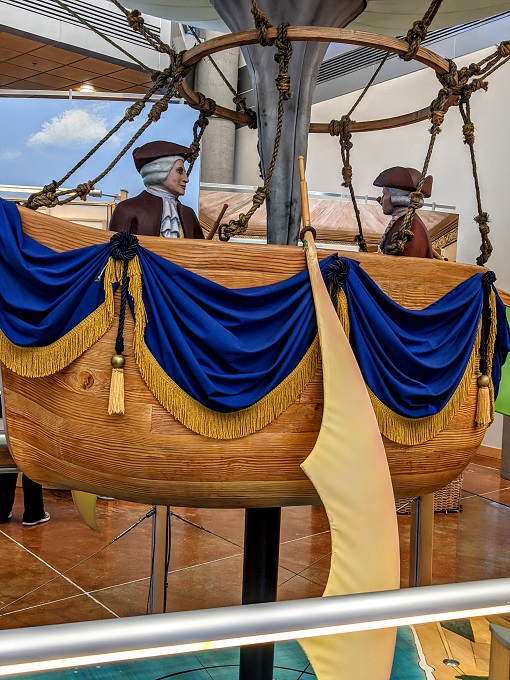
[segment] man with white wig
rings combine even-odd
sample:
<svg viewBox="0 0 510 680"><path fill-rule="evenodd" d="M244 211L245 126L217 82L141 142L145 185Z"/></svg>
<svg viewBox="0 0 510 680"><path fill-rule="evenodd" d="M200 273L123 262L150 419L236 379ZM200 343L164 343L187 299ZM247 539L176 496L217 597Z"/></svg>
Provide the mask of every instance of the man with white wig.
<svg viewBox="0 0 510 680"><path fill-rule="evenodd" d="M399 231L411 201L410 194L415 191L419 183L421 175L417 169L397 166L388 169L379 174L373 184L383 188L381 200L379 199L384 215L391 215L390 221L381 239L379 246L382 252L386 254L386 249L391 242L393 235ZM402 255L410 257L434 258L432 248L427 229L416 212L412 220L411 229L414 238L406 243ZM426 199L431 196L433 176L426 176L421 192ZM423 198L420 204L423 205Z"/></svg>
<svg viewBox="0 0 510 680"><path fill-rule="evenodd" d="M162 236L168 238L205 238L193 208L180 204L179 197L184 195L189 180L183 162L192 155L190 148L166 141L154 141L137 148L133 152L134 163L144 182L146 190L134 197L121 202L116 206L108 228L113 231L125 230L133 234L151 236Z"/></svg>

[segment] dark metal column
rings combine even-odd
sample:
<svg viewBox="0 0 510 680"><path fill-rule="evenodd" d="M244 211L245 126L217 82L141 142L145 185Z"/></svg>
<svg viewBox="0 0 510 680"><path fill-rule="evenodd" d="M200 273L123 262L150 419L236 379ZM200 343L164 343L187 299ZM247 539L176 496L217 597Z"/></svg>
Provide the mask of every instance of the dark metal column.
<svg viewBox="0 0 510 680"><path fill-rule="evenodd" d="M247 604L276 601L280 533L281 507L245 510L245 527L242 604ZM257 645L249 645L241 648L240 659L239 680L272 680L273 676L274 650L274 643Z"/></svg>
<svg viewBox="0 0 510 680"><path fill-rule="evenodd" d="M500 474L503 479L510 480L510 416L503 416L503 433L502 446L501 465L501 469Z"/></svg>

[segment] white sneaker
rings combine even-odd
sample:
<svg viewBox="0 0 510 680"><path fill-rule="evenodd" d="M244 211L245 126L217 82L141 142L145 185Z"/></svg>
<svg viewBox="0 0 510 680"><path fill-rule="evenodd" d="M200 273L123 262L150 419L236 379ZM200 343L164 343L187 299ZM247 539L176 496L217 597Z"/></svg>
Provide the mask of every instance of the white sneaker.
<svg viewBox="0 0 510 680"><path fill-rule="evenodd" d="M48 522L50 519L50 514L47 512L45 512L44 516L40 519L36 521L32 522L30 522L22 521L22 525L25 526L35 526L44 523Z"/></svg>

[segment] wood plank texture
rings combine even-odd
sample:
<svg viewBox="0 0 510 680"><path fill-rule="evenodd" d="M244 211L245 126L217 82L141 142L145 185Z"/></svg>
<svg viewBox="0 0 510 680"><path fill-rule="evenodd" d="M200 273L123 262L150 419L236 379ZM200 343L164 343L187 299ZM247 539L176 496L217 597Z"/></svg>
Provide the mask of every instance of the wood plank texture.
<svg viewBox="0 0 510 680"><path fill-rule="evenodd" d="M322 386L320 370L298 399L277 420L253 435L230 441L213 440L190 432L159 405L141 378L132 359L133 321L127 314L125 331L126 379L126 412L124 416L107 416L107 408L111 355L115 344L116 324L104 337L62 372L42 379L25 379L3 368L6 421L13 456L18 465L38 482L146 503L200 507L260 507L320 503L316 491L299 467L315 444L322 417ZM284 246L261 246L140 237L140 243L161 255L219 283L233 287L266 284L285 278L305 268L304 254L300 248ZM432 493L457 477L476 453L486 429L474 427L476 384L475 378L469 396L450 425L430 441L410 448L384 440L396 497L404 497ZM350 253L392 298L414 308L425 307L480 268L433 260L399 258L398 267L390 256ZM25 232L55 250L62 251L109 240L110 234L21 209Z"/></svg>

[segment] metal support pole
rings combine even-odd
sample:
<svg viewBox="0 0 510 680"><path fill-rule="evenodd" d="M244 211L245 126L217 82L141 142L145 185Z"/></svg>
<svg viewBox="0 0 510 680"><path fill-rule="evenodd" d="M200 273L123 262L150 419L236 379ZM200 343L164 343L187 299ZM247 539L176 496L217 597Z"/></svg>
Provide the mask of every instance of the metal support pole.
<svg viewBox="0 0 510 680"><path fill-rule="evenodd" d="M170 515L170 509L166 506L156 506L153 518L152 537L152 551L151 574L149 601L149 613L154 614L165 613L166 603L167 574L169 565L171 538Z"/></svg>
<svg viewBox="0 0 510 680"><path fill-rule="evenodd" d="M510 416L503 416L503 431L502 446L501 465L500 476L506 480L510 480Z"/></svg>
<svg viewBox="0 0 510 680"><path fill-rule="evenodd" d="M413 504L411 518L411 522L409 572L409 586L420 586L431 585L432 579L433 526L434 520L434 494L428 494L417 498Z"/></svg>
<svg viewBox="0 0 510 680"><path fill-rule="evenodd" d="M245 510L245 530L242 604L250 604L266 602L276 601L280 534L281 510L280 507ZM274 644L251 645L241 648L240 659L239 680L272 680L273 676L274 652Z"/></svg>

